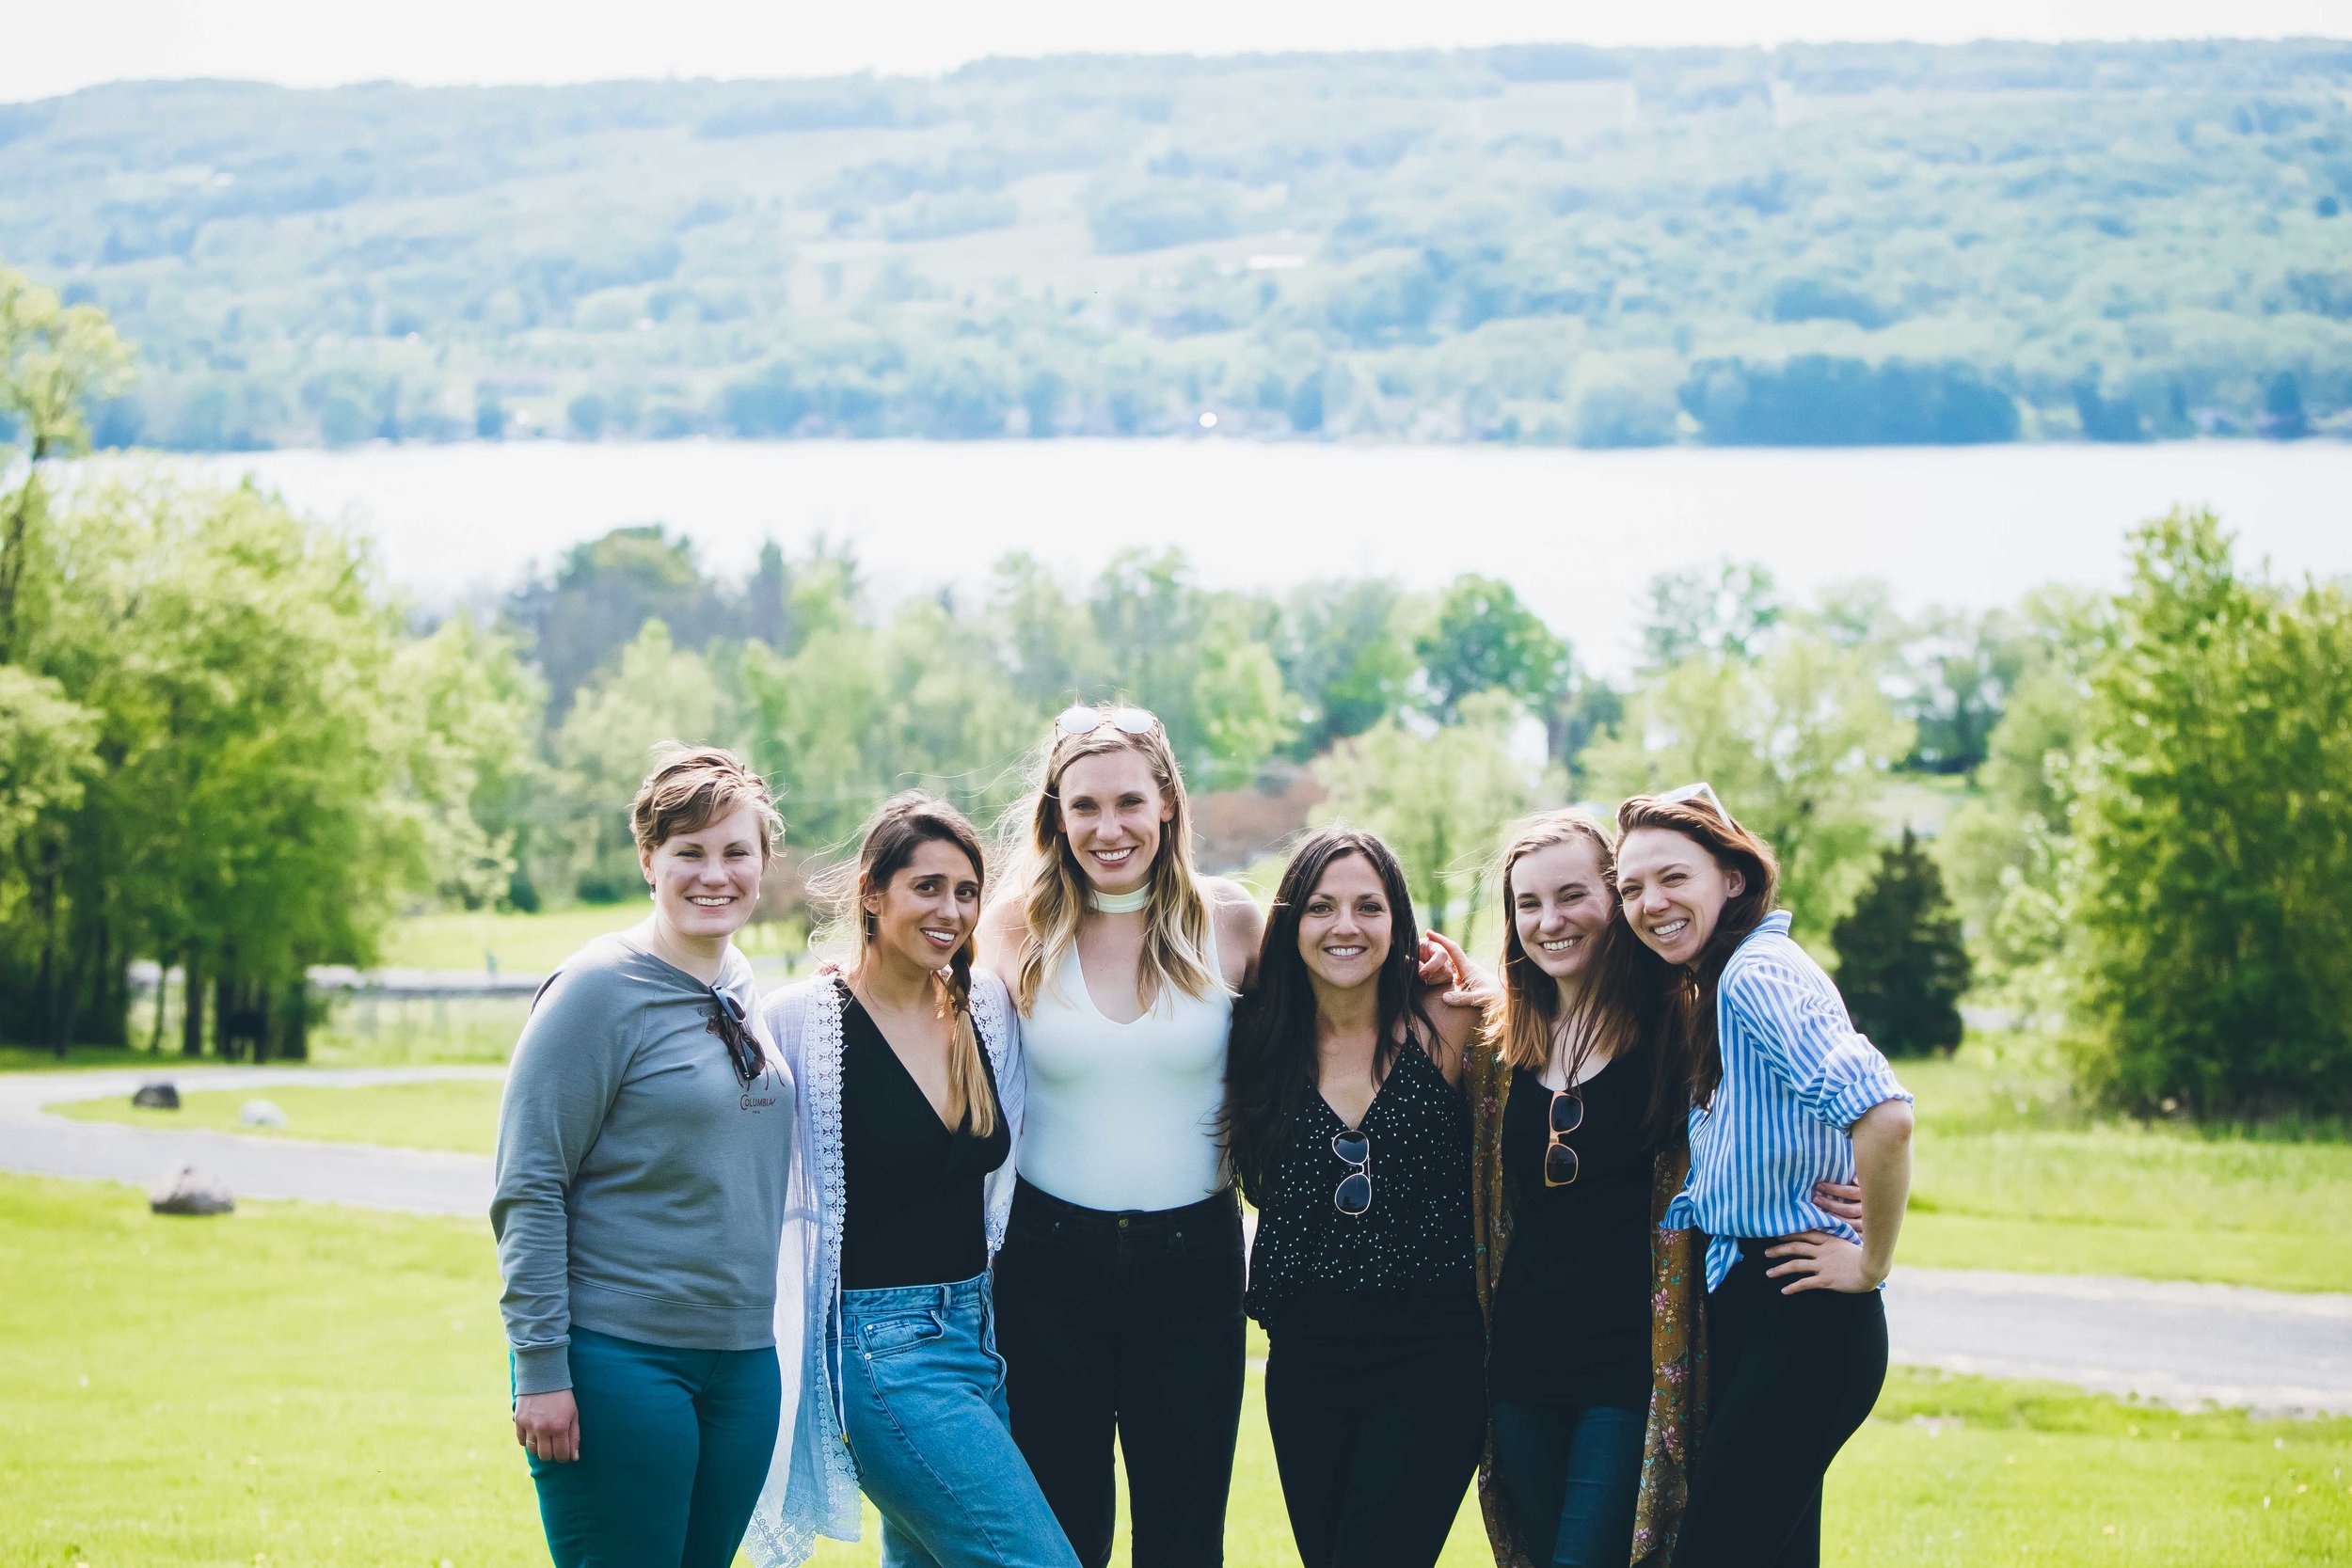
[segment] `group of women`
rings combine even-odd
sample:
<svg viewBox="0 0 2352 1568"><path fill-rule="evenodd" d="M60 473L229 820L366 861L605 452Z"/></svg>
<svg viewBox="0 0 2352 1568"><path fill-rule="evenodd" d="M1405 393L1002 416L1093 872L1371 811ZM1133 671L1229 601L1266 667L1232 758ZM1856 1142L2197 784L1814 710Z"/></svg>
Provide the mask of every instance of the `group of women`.
<svg viewBox="0 0 2352 1568"><path fill-rule="evenodd" d="M1197 870L1184 783L1158 721L1137 708L1074 706L1056 721L1003 877L953 807L916 794L882 805L836 888L840 958L762 1001L730 939L749 918L782 825L762 781L723 750L676 752L644 783L631 816L653 912L565 961L535 999L504 1093L492 1216L505 1283L516 1418L555 1562L723 1568L744 1539L764 1568L803 1561L818 1535L855 1539L864 1497L880 1515L884 1564L1103 1568L1112 1552L1120 1461L1136 1568L1219 1563L1245 1383L1246 1316L1266 1330L1265 1408L1291 1529L1309 1568L1434 1564L1474 1472L1498 1564L1807 1564L1819 1561L1821 1478L1883 1381L1887 1338L1880 1302L1908 1191L1909 1099L1774 909L1774 858L1702 787L1626 801L1615 828L1572 810L1527 822L1502 852L1504 943L1493 974L1416 923L1403 871L1377 836L1342 826L1313 832L1292 853L1267 918L1240 886Z"/></svg>

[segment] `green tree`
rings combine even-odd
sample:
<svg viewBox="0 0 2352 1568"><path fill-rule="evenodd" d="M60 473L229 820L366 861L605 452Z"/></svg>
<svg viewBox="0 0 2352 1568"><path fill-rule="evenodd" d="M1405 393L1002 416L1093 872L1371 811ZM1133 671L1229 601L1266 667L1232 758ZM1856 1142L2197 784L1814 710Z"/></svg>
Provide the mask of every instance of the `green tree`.
<svg viewBox="0 0 2352 1568"><path fill-rule="evenodd" d="M1613 798L1661 790L1698 780L1709 781L1733 816L1772 843L1784 871L1784 899L1799 920L1799 931L1823 940L1862 882L1880 829L1871 806L1889 765L1910 751L1913 727L1896 715L1867 658L1808 632L1783 636L1753 665L1705 653L1671 667L1630 699L1620 732L1589 747L1584 756L1592 786Z"/></svg>
<svg viewBox="0 0 2352 1568"><path fill-rule="evenodd" d="M1937 867L1906 826L1899 843L1883 849L1876 875L1832 931L1839 988L1856 1027L1889 1055L1948 1053L1959 1046L1964 1030L1958 1004L1969 984L1968 959L1958 917L1945 895Z"/></svg>
<svg viewBox="0 0 2352 1568"><path fill-rule="evenodd" d="M103 312L89 305L64 307L56 294L12 269L0 268L0 476L11 470L19 452L6 438L21 439L27 470L15 490L0 496L0 665L17 657L21 619L34 609L23 603L28 583L44 579L40 533L49 500L45 466L57 457L78 454L89 448L86 409L94 402L119 394L133 379L133 348L119 339Z"/></svg>
<svg viewBox="0 0 2352 1568"><path fill-rule="evenodd" d="M1097 686L1108 665L1085 605L1073 598L1042 562L1025 552L1012 552L996 561L992 572L987 610L998 646L998 657L1022 700L1041 710L1055 710L1074 699L1108 695Z"/></svg>
<svg viewBox="0 0 2352 1568"><path fill-rule="evenodd" d="M1565 689L1569 674L1569 648L1526 606L1507 582L1472 575L1456 578L1440 597L1432 625L1419 637L1414 647L1425 680L1431 714L1443 725L1455 721L1465 699L1481 691L1500 690L1516 699L1531 713L1546 713Z"/></svg>
<svg viewBox="0 0 2352 1568"><path fill-rule="evenodd" d="M1396 584L1383 578L1317 581L1296 588L1284 602L1278 656L1284 681L1306 715L1293 748L1301 759L1318 754L1337 740L1360 734L1399 710L1417 665L1410 628L1414 607Z"/></svg>
<svg viewBox="0 0 2352 1568"><path fill-rule="evenodd" d="M2106 614L2097 597L2070 590L2045 589L2032 594L2010 617L2021 663L2004 696L2002 715L1986 738L1984 759L1976 771L1977 794L1953 811L1932 848L1963 919L1979 983L1994 986L2006 1004L2032 1015L2050 1016L2064 1005L2065 905L2078 763L2089 708L2088 674L2106 642Z"/></svg>
<svg viewBox="0 0 2352 1568"><path fill-rule="evenodd" d="M398 621L372 596L358 548L250 488L222 489L144 477L82 486L52 521L51 559L72 594L57 594L26 655L72 702L98 717L95 768L72 810L50 814L18 843L30 891L13 945L24 958L0 968L0 990L14 993L4 1013L47 1039L121 1039L127 1001L122 966L141 952L183 964L192 992L209 983L223 1049L300 1054L306 1033L304 969L314 962L366 962L399 894L425 882L422 806L402 789L406 705L397 682Z"/></svg>
<svg viewBox="0 0 2352 1568"><path fill-rule="evenodd" d="M742 728L736 701L703 657L675 646L666 624L652 619L623 650L616 667L584 688L553 738L557 778L548 841L561 859L560 879L592 901L615 902L638 895L644 886L628 819L628 805L652 767L660 743L735 745Z"/></svg>
<svg viewBox="0 0 2352 1568"><path fill-rule="evenodd" d="M2352 800L2341 784L2352 772L2352 605L2340 588L2313 586L2291 596L2238 572L2229 537L2210 515L2176 514L2136 533L2131 587L2118 604L2113 647L2091 673L2085 785L2074 816L2081 874L2071 924L2078 935L2079 1066L2090 1087L2140 1111L2174 1102L2200 1116L2352 1111Z"/></svg>
<svg viewBox="0 0 2352 1568"><path fill-rule="evenodd" d="M619 528L566 550L551 579L532 580L509 599L508 617L522 631L550 694L550 719L560 722L578 689L613 659L649 620L661 619L678 644L697 651L728 628L730 616L718 588L702 575L690 541L657 524Z"/></svg>
<svg viewBox="0 0 2352 1568"><path fill-rule="evenodd" d="M1771 571L1763 563L1724 561L1710 568L1697 567L1660 574L1649 582L1640 633L1644 670L1661 672L1701 654L1740 663L1760 656L1786 611Z"/></svg>
<svg viewBox="0 0 2352 1568"><path fill-rule="evenodd" d="M1207 764L1202 776L1210 788L1235 788L1248 784L1295 731L1294 705L1274 653L1257 634L1248 604L1227 596L1214 606L1204 619L1195 651L1196 669L1190 705Z"/></svg>
<svg viewBox="0 0 2352 1568"><path fill-rule="evenodd" d="M398 650L392 682L406 703L402 797L416 818L427 879L436 897L474 909L515 897L535 905L536 893L519 877L533 794L542 778L536 745L546 689L521 660L513 641L462 613Z"/></svg>

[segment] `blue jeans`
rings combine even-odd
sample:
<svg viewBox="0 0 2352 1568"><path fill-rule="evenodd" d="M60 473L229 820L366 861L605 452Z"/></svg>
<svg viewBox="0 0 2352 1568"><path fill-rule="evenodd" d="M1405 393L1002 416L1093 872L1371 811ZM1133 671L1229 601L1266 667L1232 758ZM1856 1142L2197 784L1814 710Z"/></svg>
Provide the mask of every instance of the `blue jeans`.
<svg viewBox="0 0 2352 1568"><path fill-rule="evenodd" d="M1077 1560L1011 1435L1003 1361L996 1352L990 1276L984 1275L952 1285L844 1291L839 1323L829 1336L828 1348L838 1353L845 1429L863 1491L882 1516L882 1568L1077 1568Z"/></svg>
<svg viewBox="0 0 2352 1568"><path fill-rule="evenodd" d="M773 1457L780 1418L781 1380L775 1350L715 1352L652 1345L573 1326L567 1354L580 1432L580 1458L571 1462L529 1460L551 1558L557 1568L724 1568L733 1561Z"/></svg>
<svg viewBox="0 0 2352 1568"><path fill-rule="evenodd" d="M1518 1404L1498 1401L1491 1409L1497 1442L1497 1470L1523 1540L1538 1562L1551 1568L1622 1568L1630 1559L1646 1428L1644 1412L1605 1407Z"/></svg>

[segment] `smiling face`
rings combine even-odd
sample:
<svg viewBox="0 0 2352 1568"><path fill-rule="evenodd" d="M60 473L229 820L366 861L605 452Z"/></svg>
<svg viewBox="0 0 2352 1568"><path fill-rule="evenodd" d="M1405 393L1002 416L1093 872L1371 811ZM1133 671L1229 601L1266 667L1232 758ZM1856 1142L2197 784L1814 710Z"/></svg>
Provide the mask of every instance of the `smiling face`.
<svg viewBox="0 0 2352 1568"><path fill-rule="evenodd" d="M1664 960L1681 966L1694 963L1705 949L1727 901L1745 891L1744 879L1738 870L1725 870L1701 843L1672 829L1646 827L1630 830L1619 844L1617 854L1618 891L1626 919L1637 936Z"/></svg>
<svg viewBox="0 0 2352 1568"><path fill-rule="evenodd" d="M957 950L969 941L979 916L981 895L980 872L960 846L943 839L928 839L917 845L908 862L897 870L883 888L866 890L860 902L868 921L868 946L917 969L935 972L947 966Z"/></svg>
<svg viewBox="0 0 2352 1568"><path fill-rule="evenodd" d="M729 937L750 919L765 863L765 823L757 808L748 804L695 832L676 832L650 850L641 851L641 863L660 918L676 936L692 941Z"/></svg>
<svg viewBox="0 0 2352 1568"><path fill-rule="evenodd" d="M1301 957L1313 978L1334 989L1346 990L1376 981L1391 949L1393 917L1388 893L1377 871L1362 854L1347 852L1328 863L1301 907L1297 939Z"/></svg>
<svg viewBox="0 0 2352 1568"><path fill-rule="evenodd" d="M1518 942L1532 963L1557 981L1581 974L1590 961L1597 942L1614 914L1614 898L1603 874L1597 846L1581 833L1523 854L1510 868L1513 922Z"/></svg>
<svg viewBox="0 0 2352 1568"><path fill-rule="evenodd" d="M1061 773L1058 788L1060 828L1073 856L1090 884L1101 893L1115 895L1132 892L1147 883L1174 804L1164 796L1145 757L1124 746L1073 760Z"/></svg>

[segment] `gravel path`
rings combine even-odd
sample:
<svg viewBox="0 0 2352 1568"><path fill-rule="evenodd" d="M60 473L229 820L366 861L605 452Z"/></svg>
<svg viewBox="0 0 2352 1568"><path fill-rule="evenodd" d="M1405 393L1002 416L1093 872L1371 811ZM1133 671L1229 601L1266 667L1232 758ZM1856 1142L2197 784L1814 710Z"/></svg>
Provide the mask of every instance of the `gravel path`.
<svg viewBox="0 0 2352 1568"><path fill-rule="evenodd" d="M1895 1359L1961 1372L2063 1381L2091 1389L2189 1405L2206 1402L2269 1412L2352 1414L2352 1295L2283 1293L2233 1286L1899 1267L1886 1296ZM183 1092L297 1083L359 1085L442 1079L499 1079L499 1068L318 1069L223 1066L152 1072L130 1070L0 1074L0 1169L152 1184L182 1160L194 1162L243 1196L323 1200L483 1219L490 1192L490 1161L480 1156L71 1120L42 1113L43 1104L128 1095L148 1078L168 1076Z"/></svg>

